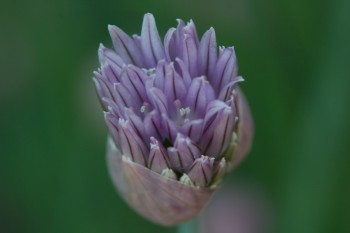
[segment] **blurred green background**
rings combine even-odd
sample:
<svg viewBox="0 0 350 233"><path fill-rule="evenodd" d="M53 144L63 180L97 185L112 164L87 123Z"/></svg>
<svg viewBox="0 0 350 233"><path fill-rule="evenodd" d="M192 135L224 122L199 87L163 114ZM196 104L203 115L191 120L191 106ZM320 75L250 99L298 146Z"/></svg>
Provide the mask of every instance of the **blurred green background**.
<svg viewBox="0 0 350 233"><path fill-rule="evenodd" d="M282 1L274 0L158 1L116 0L100 1L86 0L62 1L34 0L30 1L2 0L0 10L0 108L0 232L42 233L81 232L175 232L175 228L162 228L146 221L129 209L116 193L107 174L105 163L106 130L101 109L97 101L92 80L92 71L98 67L97 49L100 42L111 47L107 27L108 23L118 25L130 34L139 33L144 12L151 12L155 15L161 36L170 27L176 26L175 19L194 20L200 35L211 26L216 29L218 44L227 46L234 45L239 60L240 74L247 80L240 85L248 97L255 121L256 131L253 149L249 156L226 181L235 183L235 176L261 187L266 196L274 217L274 222L271 232L300 233L350 232L350 152L350 0L319 1L290 0Z"/></svg>

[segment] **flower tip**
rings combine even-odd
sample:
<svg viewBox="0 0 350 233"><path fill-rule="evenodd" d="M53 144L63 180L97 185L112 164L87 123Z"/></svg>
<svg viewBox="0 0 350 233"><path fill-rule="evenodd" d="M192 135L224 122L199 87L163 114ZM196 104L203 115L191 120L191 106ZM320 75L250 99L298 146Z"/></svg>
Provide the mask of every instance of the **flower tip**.
<svg viewBox="0 0 350 233"><path fill-rule="evenodd" d="M147 20L148 22L152 21L155 22L155 19L153 14L148 12L148 13L145 14L143 19L145 23Z"/></svg>

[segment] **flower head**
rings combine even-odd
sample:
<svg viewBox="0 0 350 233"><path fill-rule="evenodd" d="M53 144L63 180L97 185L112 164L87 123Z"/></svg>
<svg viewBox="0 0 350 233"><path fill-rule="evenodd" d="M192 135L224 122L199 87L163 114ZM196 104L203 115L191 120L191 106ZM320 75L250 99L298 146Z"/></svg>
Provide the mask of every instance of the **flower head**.
<svg viewBox="0 0 350 233"><path fill-rule="evenodd" d="M117 188L126 201L141 214L152 221L165 225L172 225L184 221L198 213L209 198L226 172L240 161L250 148L252 125L249 109L236 84L244 79L237 75L238 70L236 56L233 47L217 49L215 31L211 27L199 41L193 20L187 24L178 19L178 26L167 31L163 44L158 33L153 15L148 13L144 17L141 34L131 37L116 26L108 26L114 49L109 49L101 45L99 51L100 68L95 74L94 80L101 103L105 111L105 117L111 137L108 143L108 162L112 178Z"/></svg>

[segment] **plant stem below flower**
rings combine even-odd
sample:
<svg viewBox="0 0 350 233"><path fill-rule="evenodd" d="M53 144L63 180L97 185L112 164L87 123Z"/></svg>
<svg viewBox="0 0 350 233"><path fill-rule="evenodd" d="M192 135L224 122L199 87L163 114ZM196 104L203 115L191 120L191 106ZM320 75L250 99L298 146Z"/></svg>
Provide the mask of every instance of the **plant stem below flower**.
<svg viewBox="0 0 350 233"><path fill-rule="evenodd" d="M198 227L197 223L198 223L196 218L195 218L191 220L183 224L182 224L177 227L177 233L196 233L198 229Z"/></svg>

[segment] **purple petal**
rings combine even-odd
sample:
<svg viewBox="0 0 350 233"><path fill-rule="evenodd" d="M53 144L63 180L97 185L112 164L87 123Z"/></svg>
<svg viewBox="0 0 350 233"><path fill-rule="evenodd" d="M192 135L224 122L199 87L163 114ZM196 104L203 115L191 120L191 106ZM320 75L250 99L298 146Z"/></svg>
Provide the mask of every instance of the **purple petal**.
<svg viewBox="0 0 350 233"><path fill-rule="evenodd" d="M154 87L155 87L161 90L164 90L164 86L166 73L166 64L165 60L162 60L158 62L156 69L156 78L154 80Z"/></svg>
<svg viewBox="0 0 350 233"><path fill-rule="evenodd" d="M192 142L190 138L178 133L176 138L175 140L174 147L179 153L181 157L182 161L182 167L185 172L187 172L189 167L193 164L194 160L200 156L201 152L199 148Z"/></svg>
<svg viewBox="0 0 350 233"><path fill-rule="evenodd" d="M117 146L118 147L120 146L119 142L120 142L119 134L118 123L118 118L109 112L104 112L104 115L107 126L109 130L109 132L114 142Z"/></svg>
<svg viewBox="0 0 350 233"><path fill-rule="evenodd" d="M211 158L207 156L202 155L201 157L196 159L189 172L188 171L188 175L194 184L197 186L203 187L208 185L211 182L213 174L213 170L214 158Z"/></svg>
<svg viewBox="0 0 350 233"><path fill-rule="evenodd" d="M229 144L231 139L235 123L235 113L233 109L225 104L221 104L220 101L214 101L209 104L208 109L208 113L205 118L204 128L203 130L202 139L200 142L200 146L206 155L213 157L217 157L221 155L225 150ZM215 111L211 111L213 108L216 112L212 114Z"/></svg>
<svg viewBox="0 0 350 233"><path fill-rule="evenodd" d="M113 97L117 105L120 106L131 107L135 109L139 109L142 104L139 99L136 98L136 93L130 93L128 89L123 85L120 83L116 83L115 82L114 87Z"/></svg>
<svg viewBox="0 0 350 233"><path fill-rule="evenodd" d="M118 74L120 73L122 68L124 64L124 62L113 50L106 48L105 48L101 43L98 51L99 59L99 60L101 64L105 64L106 63L111 65L112 67L116 72Z"/></svg>
<svg viewBox="0 0 350 233"><path fill-rule="evenodd" d="M175 55L175 53L174 49L176 48L175 43L176 43L175 39L175 35L176 29L174 28L170 28L167 32L164 38L164 46L166 58L167 62L170 62L174 60L175 58L174 53Z"/></svg>
<svg viewBox="0 0 350 233"><path fill-rule="evenodd" d="M150 87L152 88L147 89L148 98L155 109L157 109L160 113L164 112L164 113L168 112L168 108L167 99L163 92L159 89L155 87Z"/></svg>
<svg viewBox="0 0 350 233"><path fill-rule="evenodd" d="M168 103L172 103L176 100L178 99L182 102L184 98L186 93L186 88L184 83L182 79L175 70L173 63L171 63L165 67L165 72L164 93L166 93L166 98L167 96Z"/></svg>
<svg viewBox="0 0 350 233"><path fill-rule="evenodd" d="M164 48L160 39L156 25L155 20L152 14L148 13L144 15L144 17L141 34L141 44L144 57L145 61L146 68L151 68L155 67L158 61L165 58Z"/></svg>
<svg viewBox="0 0 350 233"><path fill-rule="evenodd" d="M151 170L156 172L160 174L162 174L163 170L169 168L170 166L166 152L163 146L153 137L151 137L150 150L148 162L148 166Z"/></svg>
<svg viewBox="0 0 350 233"><path fill-rule="evenodd" d="M205 75L209 77L209 80L213 79L212 78L215 67L217 59L217 48L215 30L211 27L203 36L200 42L198 51L199 53L198 60L200 73Z"/></svg>
<svg viewBox="0 0 350 233"><path fill-rule="evenodd" d="M131 108L127 108L124 110L125 114L125 118L129 121L131 126L137 135L147 144L149 143L149 138L146 134L145 131L145 126L143 120L136 114L134 112Z"/></svg>
<svg viewBox="0 0 350 233"><path fill-rule="evenodd" d="M126 33L119 28L115 26L109 25L108 28L110 35L112 39L113 45L117 53L123 60L126 64L135 64L135 65L143 67L143 61L141 52L137 46L136 45L133 39L129 37Z"/></svg>
<svg viewBox="0 0 350 233"><path fill-rule="evenodd" d="M193 38L195 44L198 49L199 42L196 28L194 23L192 19L191 19L189 23L187 23L187 24L184 28L184 34L186 34Z"/></svg>
<svg viewBox="0 0 350 233"><path fill-rule="evenodd" d="M156 110L153 110L145 116L144 122L145 130L145 134L149 137L154 137L159 141L163 141L163 133L161 125L161 118L159 114Z"/></svg>
<svg viewBox="0 0 350 233"><path fill-rule="evenodd" d="M205 78L204 76L200 76L202 77L195 78L192 82L190 87L189 88L185 103L188 107L190 107L192 113L194 113L198 116L203 116L206 110L207 106L209 102L215 99L215 93L213 89L209 83Z"/></svg>
<svg viewBox="0 0 350 233"><path fill-rule="evenodd" d="M119 137L121 149L123 153L123 155L125 155L129 157L135 162L145 166L147 161L149 152L147 148L147 147L143 141L135 132L132 128L129 121L121 119L119 119Z"/></svg>
<svg viewBox="0 0 350 233"><path fill-rule="evenodd" d="M181 59L177 58L175 59L177 66L178 64L179 70L178 68L178 72L181 72L181 74L180 74L183 79L183 81L187 89L191 84L192 80L192 79L187 68L186 67L184 63Z"/></svg>
<svg viewBox="0 0 350 233"><path fill-rule="evenodd" d="M94 72L95 78L93 78L93 80L95 84L96 91L99 97L99 100L104 110L107 110L107 104L101 99L108 98L112 98L112 94L111 94L110 90L104 80L101 78L99 73L95 72L95 74Z"/></svg>
<svg viewBox="0 0 350 233"><path fill-rule="evenodd" d="M203 127L203 124L204 120L202 119L198 119L196 120L192 120L187 122L181 127L180 132L186 135L192 139L192 141L197 142L200 140Z"/></svg>
<svg viewBox="0 0 350 233"><path fill-rule="evenodd" d="M185 34L185 37L183 43L183 54L182 59L191 76L194 77L198 76L197 54L197 51L198 49L194 38L189 35Z"/></svg>
<svg viewBox="0 0 350 233"><path fill-rule="evenodd" d="M232 92L234 88L238 82L244 81L244 80L241 76L237 76L231 81L222 89L221 90L218 96L218 99L222 101L225 101L229 99L232 94Z"/></svg>
<svg viewBox="0 0 350 233"><path fill-rule="evenodd" d="M212 84L215 90L218 92L226 85L235 77L237 76L238 67L237 66L237 61L235 53L233 47L230 48L222 49L222 52L221 52L216 65L213 77L210 81Z"/></svg>
<svg viewBox="0 0 350 233"><path fill-rule="evenodd" d="M167 152L170 163L170 167L176 172L178 172L182 173L183 171L183 163L182 159L183 159L180 154L178 150L177 149L173 147L169 147L168 149L167 147Z"/></svg>
<svg viewBox="0 0 350 233"><path fill-rule="evenodd" d="M122 83L129 91L137 101L142 103L148 99L145 87L145 84L149 78L144 72L140 71L139 72L137 68L124 67L124 68L121 75L121 81Z"/></svg>
<svg viewBox="0 0 350 233"><path fill-rule="evenodd" d="M177 134L178 133L177 128L174 122L175 121L170 120L166 113L162 113L161 116L161 123L163 134L170 142L174 142L175 139Z"/></svg>

